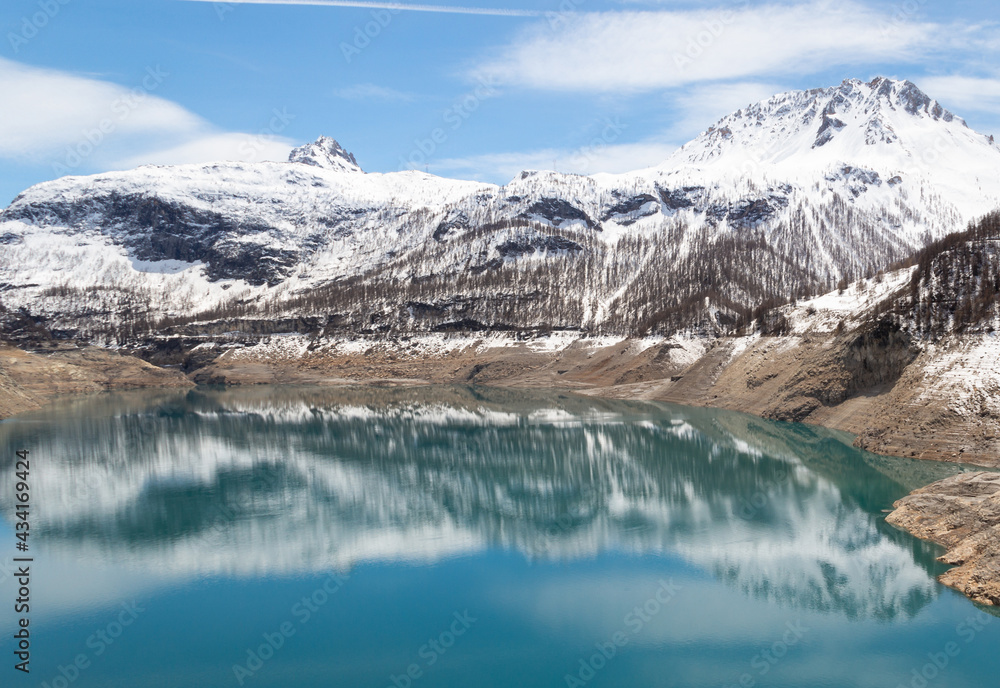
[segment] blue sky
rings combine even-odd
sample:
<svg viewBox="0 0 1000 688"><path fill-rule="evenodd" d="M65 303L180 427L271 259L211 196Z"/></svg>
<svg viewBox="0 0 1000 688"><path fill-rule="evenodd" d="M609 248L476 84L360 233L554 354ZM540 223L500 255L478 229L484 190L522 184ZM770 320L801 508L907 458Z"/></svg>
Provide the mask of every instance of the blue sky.
<svg viewBox="0 0 1000 688"><path fill-rule="evenodd" d="M980 0L872 2L684 2L680 0L439 0L444 7L499 10L489 14L324 5L325 0L217 2L182 0L5 0L0 9L0 207L29 185L66 174L86 174L148 163L164 164L228 159L283 160L292 146L329 134L354 153L367 172L388 172L412 166L445 176L504 182L526 167L578 172L621 171L654 165L724 114L780 91L833 85L848 77L888 76L911 79L978 130L1000 135L1000 40L994 3Z"/></svg>

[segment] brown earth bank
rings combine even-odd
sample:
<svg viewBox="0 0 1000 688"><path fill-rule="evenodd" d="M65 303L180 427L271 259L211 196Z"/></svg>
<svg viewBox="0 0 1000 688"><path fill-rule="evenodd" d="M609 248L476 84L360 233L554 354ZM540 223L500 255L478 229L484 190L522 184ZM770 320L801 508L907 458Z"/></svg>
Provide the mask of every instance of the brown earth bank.
<svg viewBox="0 0 1000 688"><path fill-rule="evenodd" d="M0 419L35 409L57 398L74 394L144 387L194 386L180 371L158 367L137 358L94 347L83 348L69 347L41 352L32 352L9 346L0 346Z"/></svg>

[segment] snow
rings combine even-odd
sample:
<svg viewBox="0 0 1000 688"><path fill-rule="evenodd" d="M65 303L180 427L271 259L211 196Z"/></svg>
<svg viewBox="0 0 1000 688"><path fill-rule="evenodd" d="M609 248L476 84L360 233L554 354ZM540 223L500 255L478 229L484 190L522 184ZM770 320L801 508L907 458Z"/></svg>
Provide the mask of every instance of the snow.
<svg viewBox="0 0 1000 688"><path fill-rule="evenodd" d="M730 363L735 360L745 352L758 341L761 337L760 333L755 332L748 336L740 337L736 338L729 353L727 363Z"/></svg>
<svg viewBox="0 0 1000 688"><path fill-rule="evenodd" d="M351 172L364 173L357 163L353 155L344 150L336 140L325 136L319 138L316 142L310 143L292 150L289 156L289 162L309 165L340 172Z"/></svg>
<svg viewBox="0 0 1000 688"><path fill-rule="evenodd" d="M634 339L630 340L630 353L635 354L639 354L649 349L664 343L665 338L661 336L652 336L639 339Z"/></svg>
<svg viewBox="0 0 1000 688"><path fill-rule="evenodd" d="M926 380L919 401L927 403L945 403L948 409L963 417L974 417L986 410L994 416L1000 415L1000 339L994 332L986 335L955 338L946 345L934 344L928 346L923 371Z"/></svg>
<svg viewBox="0 0 1000 688"><path fill-rule="evenodd" d="M493 333L482 335L432 333L390 339L379 336L336 338L318 338L292 333L266 336L253 345L231 349L224 354L227 360L296 360L304 358L312 352L326 356L360 356L378 354L393 354L401 357L428 358L444 357L454 352L469 351L480 355L491 350L519 348L536 353L559 353L574 347L580 347L591 356L603 349L614 347L626 341L623 337L588 337L580 332L560 331L549 335L527 338L504 333ZM694 359L700 346L695 339L676 339L683 360ZM629 344L635 354L663 342L663 338L647 338Z"/></svg>
<svg viewBox="0 0 1000 688"><path fill-rule="evenodd" d="M708 341L700 337L678 335L667 340L671 347L669 356L672 364L687 367L691 366L704 356L708 347Z"/></svg>
<svg viewBox="0 0 1000 688"><path fill-rule="evenodd" d="M191 315L238 301L285 300L338 279L381 269L400 279L411 279L413 268L432 275L493 258L502 242L537 236L516 224L530 217L576 241L606 247L610 263L620 242L632 236L658 237L683 259L698 229L720 236L746 228L725 217L709 222L706 209L756 201L771 203L770 214L749 222L791 257L812 256L815 275L836 278L852 266L842 263L867 256L874 231L882 243L904 253L962 226L969 220L1000 205L1000 147L903 82L876 80L868 84L854 80L833 88L784 93L728 116L655 168L618 175L581 176L539 171L524 172L505 186L440 178L418 171L366 174L336 141L325 137L294 150L289 163L262 162L140 167L136 170L54 180L27 189L0 217L3 256L0 265L4 305L46 315L112 311L123 294L132 295L155 315ZM119 220L107 206L112 198L147 198L202 218L224 217L235 229L225 230L226 250L250 251L256 246L287 253L296 263L271 287L240 273L212 280L203 261L141 260L125 245L147 245L143 232ZM628 292L651 251L621 272L623 279L606 287L578 285L586 313L580 327L598 326L611 317L620 297ZM859 293L857 302L826 300L811 304L823 318L793 313L795 331L829 328L871 299ZM564 202L601 225L598 233L576 219L547 219L529 208L547 199ZM823 222L836 199L863 214L864 226ZM516 259L531 263L565 260L565 251L534 252ZM461 241L433 236L437 228L458 219ZM657 201L642 201L631 214L608 213L615 205L647 195ZM689 194L690 206L661 202L666 191ZM570 344L557 338L526 344L539 351ZM408 255L419 256L419 268L386 267ZM825 121L839 121L828 141L817 146ZM789 219L801 209L805 231L791 233ZM74 210L72 223L53 209ZM61 289L78 291L69 298L55 293ZM484 232L478 228L491 224L502 228Z"/></svg>
<svg viewBox="0 0 1000 688"><path fill-rule="evenodd" d="M866 83L851 79L834 88L784 93L728 116L669 158L657 171L697 178L763 176L802 183L817 181L817 171L836 172L847 166L880 172L881 192L891 195L887 182L897 175L902 177L902 188L918 192L923 185L936 189L970 219L1000 207L1000 147L984 135L972 131L963 120L942 109L935 101L922 102L923 94L914 91L911 83L879 79ZM825 116L844 125L840 129L828 128L832 135L829 141L818 146Z"/></svg>
<svg viewBox="0 0 1000 688"><path fill-rule="evenodd" d="M881 279L860 280L847 286L843 293L837 290L783 309L793 334L800 335L812 332L821 333L833 332L841 321L847 324L868 313L876 305L909 284L914 268L905 268L884 275Z"/></svg>
<svg viewBox="0 0 1000 688"><path fill-rule="evenodd" d="M138 272L148 273L165 274L172 275L203 266L203 262L188 262L176 260L148 261L139 260L130 256L129 258L132 268Z"/></svg>
<svg viewBox="0 0 1000 688"><path fill-rule="evenodd" d="M311 340L308 336L296 334L287 334L285 335L271 335L263 339L252 346L244 348L235 348L222 355L228 360L267 360L271 361L288 360L298 360L304 357L308 350Z"/></svg>
<svg viewBox="0 0 1000 688"><path fill-rule="evenodd" d="M526 345L528 349L534 352L555 352L564 350L580 339L580 334L572 332L557 332L547 337L543 337L528 342ZM496 338L489 348L499 348L507 345L506 338Z"/></svg>

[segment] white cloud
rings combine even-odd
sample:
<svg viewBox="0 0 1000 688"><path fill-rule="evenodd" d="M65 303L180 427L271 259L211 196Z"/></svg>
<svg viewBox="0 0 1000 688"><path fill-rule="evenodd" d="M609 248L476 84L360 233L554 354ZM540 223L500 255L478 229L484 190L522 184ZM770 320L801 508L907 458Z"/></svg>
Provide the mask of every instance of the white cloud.
<svg viewBox="0 0 1000 688"><path fill-rule="evenodd" d="M381 2L377 0L229 0L234 4L283 5L315 6L382 9L396 12L404 11L513 17L536 17L541 15L540 11L502 8L467 7L446 5L413 4L397 2ZM187 0L198 2L211 2L215 4L217 0Z"/></svg>
<svg viewBox="0 0 1000 688"><path fill-rule="evenodd" d="M879 61L904 62L919 60L934 43L936 25L894 21L891 16L855 3L821 1L795 5L771 5L734 10L723 8L674 11L633 11L568 15L557 29L539 24L473 70L473 74L490 74L509 84L542 89L606 92L654 90L719 79L751 79L767 74L802 74L842 65L861 65Z"/></svg>
<svg viewBox="0 0 1000 688"><path fill-rule="evenodd" d="M363 83L335 90L334 95L339 98L352 101L369 100L409 102L414 100L414 95L386 87L384 87L369 83Z"/></svg>
<svg viewBox="0 0 1000 688"><path fill-rule="evenodd" d="M446 159L431 164L430 172L477 180L504 183L514 178L523 170L532 169L550 170L554 168L563 173L594 174L599 172L620 173L657 165L663 162L678 146L654 139L638 143L597 145L591 144L575 149L544 149L532 151L489 154L459 158Z"/></svg>
<svg viewBox="0 0 1000 688"><path fill-rule="evenodd" d="M146 164L169 165L237 160L250 162L269 161L287 161L291 149L293 144L286 139L269 135L251 135L239 133L219 133L205 135L178 145L119 159L116 166L126 169Z"/></svg>
<svg viewBox="0 0 1000 688"><path fill-rule="evenodd" d="M557 169L562 172L583 174L608 173L622 173L660 165L682 145L718 120L736 110L788 89L778 85L754 82L739 82L690 88L679 94L671 94L674 113L672 126L655 135L636 142L621 142L624 132L628 130L627 122L617 122L617 127L611 125L614 121L595 127L593 138L572 149L548 148L534 151L498 153L442 160L432 164L432 171L479 180L501 183L508 181L527 169Z"/></svg>
<svg viewBox="0 0 1000 688"><path fill-rule="evenodd" d="M915 80L917 84L931 97L939 101L947 108L958 111L963 110L980 111L993 113L1000 109L1000 79L982 78L954 75L950 76L926 77Z"/></svg>
<svg viewBox="0 0 1000 688"><path fill-rule="evenodd" d="M100 131L102 122L119 135L174 134L195 130L205 125L200 118L178 105L151 94L170 76L155 66L142 76L134 89L53 70L31 67L0 58L0 91L4 94L0 107L0 157L20 157L48 153L76 143L91 134L91 138L107 138L108 134Z"/></svg>
<svg viewBox="0 0 1000 688"><path fill-rule="evenodd" d="M274 117L277 127L260 136L221 131L209 122L178 104L154 94L172 76L155 65L138 77L132 88L92 78L29 66L0 58L0 158L53 164L54 172L63 174L157 163L201 162L220 159L241 160L286 159L291 144L277 136L289 118Z"/></svg>

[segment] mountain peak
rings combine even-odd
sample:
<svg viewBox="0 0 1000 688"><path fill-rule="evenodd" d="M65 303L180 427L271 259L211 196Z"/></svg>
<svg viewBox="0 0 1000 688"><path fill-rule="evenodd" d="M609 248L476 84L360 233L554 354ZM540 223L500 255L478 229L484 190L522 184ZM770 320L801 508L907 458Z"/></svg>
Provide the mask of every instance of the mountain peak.
<svg viewBox="0 0 1000 688"><path fill-rule="evenodd" d="M884 77L877 77L863 86L871 90L871 98L884 100L891 106L901 106L908 114L917 116L926 115L936 120L940 119L949 122L955 120L955 116L926 94L915 84L908 80L895 80Z"/></svg>
<svg viewBox="0 0 1000 688"><path fill-rule="evenodd" d="M911 81L877 77L868 82L850 78L833 87L783 93L741 109L727 116L675 153L664 168L722 166L731 169L746 169L763 164L804 167L811 170L843 162L867 164L883 163L898 169L911 169L915 160L930 164L928 148L941 149L950 156L961 147L963 154L990 147L987 137L972 132L962 119L949 112Z"/></svg>
<svg viewBox="0 0 1000 688"><path fill-rule="evenodd" d="M320 136L316 141L293 149L289 156L289 162L309 165L340 172L363 172L353 155L347 151L334 139L326 136Z"/></svg>

